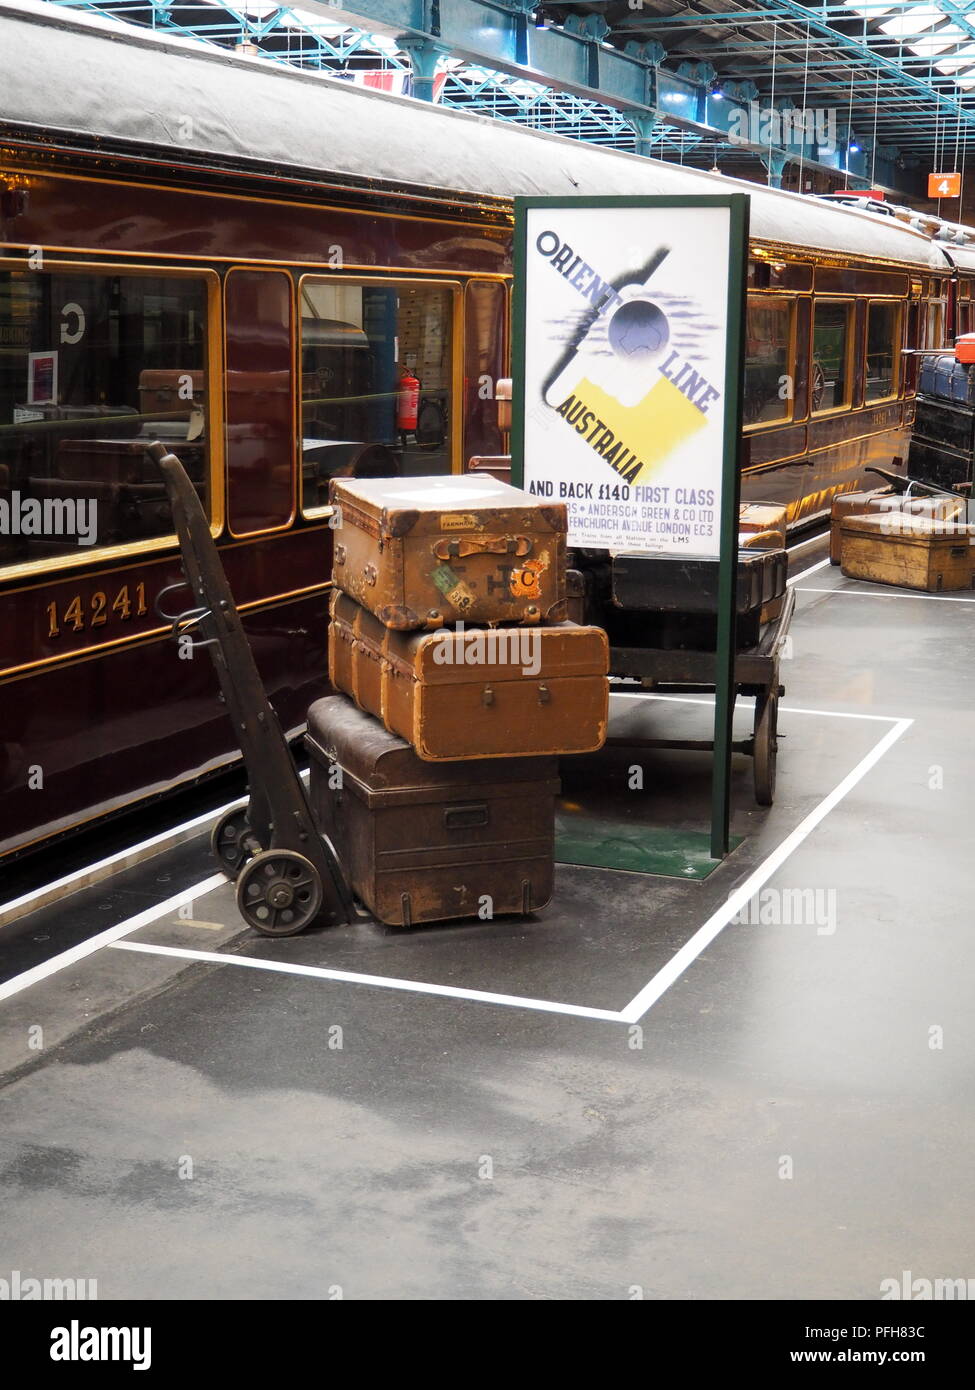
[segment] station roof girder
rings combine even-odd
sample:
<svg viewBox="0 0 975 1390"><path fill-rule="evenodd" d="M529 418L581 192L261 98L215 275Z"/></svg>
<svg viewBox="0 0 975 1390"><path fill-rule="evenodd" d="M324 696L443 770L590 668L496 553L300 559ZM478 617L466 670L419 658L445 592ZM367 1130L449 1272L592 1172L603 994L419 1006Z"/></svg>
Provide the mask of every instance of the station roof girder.
<svg viewBox="0 0 975 1390"><path fill-rule="evenodd" d="M441 97L446 103L645 153L725 161L762 158L767 166L793 160L859 182L918 192L918 166L951 163L975 123L975 109L965 108L965 88L909 45L958 22L954 32L971 43L975 71L975 25L954 0L930 0L910 7L869 0L860 5L807 5L795 0L734 4L732 0L610 0L604 4L570 0L304 0L300 7L138 0L57 0L61 4L170 29L227 47L247 38L264 57L334 70L372 63L411 71L418 83L432 90L432 72L447 70ZM832 110L830 140L816 139L816 127L780 118L794 108ZM916 33L904 29L908 9L926 12Z"/></svg>

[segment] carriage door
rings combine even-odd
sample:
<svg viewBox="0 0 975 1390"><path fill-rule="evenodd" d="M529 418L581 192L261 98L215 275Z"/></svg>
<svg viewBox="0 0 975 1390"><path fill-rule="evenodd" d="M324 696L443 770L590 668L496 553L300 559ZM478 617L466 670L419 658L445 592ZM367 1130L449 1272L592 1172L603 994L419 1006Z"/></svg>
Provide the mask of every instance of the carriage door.
<svg viewBox="0 0 975 1390"><path fill-rule="evenodd" d="M506 451L506 442L498 426L495 387L498 378L505 376L507 336L507 289L502 281L471 280L465 290L464 423L463 469L471 457L500 455Z"/></svg>
<svg viewBox="0 0 975 1390"><path fill-rule="evenodd" d="M228 273L225 285L226 359L227 513L230 532L238 537L289 526L294 513L294 408L292 294L290 277L281 271L235 269Z"/></svg>

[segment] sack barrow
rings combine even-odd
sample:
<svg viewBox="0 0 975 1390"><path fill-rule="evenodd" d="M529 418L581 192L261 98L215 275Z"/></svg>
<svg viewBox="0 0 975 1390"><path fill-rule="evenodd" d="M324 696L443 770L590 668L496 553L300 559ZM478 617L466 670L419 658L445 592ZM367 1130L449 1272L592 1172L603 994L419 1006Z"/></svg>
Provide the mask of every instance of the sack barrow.
<svg viewBox="0 0 975 1390"><path fill-rule="evenodd" d="M213 828L210 845L222 869L236 882L237 905L244 920L261 934L278 937L296 934L318 918L327 925L347 924L357 916L352 895L331 842L319 831L280 723L268 699L238 613L200 499L182 464L162 443L154 442L145 451L162 472L181 549L184 580L163 589L156 599L156 614L171 625L174 641L192 640L192 649L208 647L248 773L249 803L226 813ZM189 587L196 605L178 614L167 613L162 605L167 594Z"/></svg>

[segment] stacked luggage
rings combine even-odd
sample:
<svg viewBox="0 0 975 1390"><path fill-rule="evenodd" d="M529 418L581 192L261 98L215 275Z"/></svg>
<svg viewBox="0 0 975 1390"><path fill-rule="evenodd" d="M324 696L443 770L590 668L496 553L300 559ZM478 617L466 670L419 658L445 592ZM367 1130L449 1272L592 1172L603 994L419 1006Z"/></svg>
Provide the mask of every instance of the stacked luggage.
<svg viewBox="0 0 975 1390"><path fill-rule="evenodd" d="M975 371L966 361L957 359L953 352L934 357L922 357L907 465L907 473L944 489L950 489L973 480L973 461L975 457Z"/></svg>
<svg viewBox="0 0 975 1390"><path fill-rule="evenodd" d="M554 864L554 820L559 754L594 752L605 740L608 711L608 645L604 631L566 620L566 511L485 475L477 477L332 480L329 499L336 510L328 676L338 695L319 701L309 710L307 743L311 759L311 796L317 820L337 849L356 894L381 922L398 925L533 911L551 896Z"/></svg>
<svg viewBox="0 0 975 1390"><path fill-rule="evenodd" d="M975 527L966 523L967 504L965 497L944 493L916 497L892 487L844 494L833 498L831 513L830 558L847 577L929 592L944 592L975 588Z"/></svg>
<svg viewBox="0 0 975 1390"><path fill-rule="evenodd" d="M889 487L863 491L855 491L841 494L833 498L831 506L830 545L830 560L832 564L841 564L844 523L849 520L876 514L899 513L941 521L964 520L966 504L964 497L943 495L910 497L907 493L898 493Z"/></svg>

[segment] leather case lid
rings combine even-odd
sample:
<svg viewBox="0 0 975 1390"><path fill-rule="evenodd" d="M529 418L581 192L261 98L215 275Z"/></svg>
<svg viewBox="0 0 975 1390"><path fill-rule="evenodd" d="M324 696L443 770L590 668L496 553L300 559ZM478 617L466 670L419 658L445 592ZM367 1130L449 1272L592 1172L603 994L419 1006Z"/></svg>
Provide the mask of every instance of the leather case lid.
<svg viewBox="0 0 975 1390"><path fill-rule="evenodd" d="M895 494L891 488L879 488L874 490L845 492L834 496L831 503L831 514L835 516L847 507L872 505L889 506L896 510L900 508L901 494Z"/></svg>
<svg viewBox="0 0 975 1390"><path fill-rule="evenodd" d="M332 620L341 635L359 638L404 674L413 676L429 685L438 685L522 679L528 676L538 679L575 676L607 676L609 663L609 644L602 628L566 622L540 627L515 626L504 628L464 627L460 630L444 628L431 632L400 632L387 629L380 621L339 590L333 590L330 607Z"/></svg>
<svg viewBox="0 0 975 1390"><path fill-rule="evenodd" d="M774 504L758 503L742 504L739 510L738 532L749 531L784 530L787 518L787 511L785 507Z"/></svg>
<svg viewBox="0 0 975 1390"><path fill-rule="evenodd" d="M410 533L458 536L486 531L545 533L565 533L567 529L566 504L543 502L526 492L484 474L384 479L333 479L330 484L330 502L341 507L346 505L374 519L382 533L398 537Z"/></svg>
<svg viewBox="0 0 975 1390"><path fill-rule="evenodd" d="M468 629L461 633L447 631L425 635L416 643L414 665L415 674L428 685L566 677L605 677L608 673L609 647L606 633L601 628L580 626L566 622L542 628Z"/></svg>
<svg viewBox="0 0 975 1390"><path fill-rule="evenodd" d="M940 539L956 544L967 541L975 546L975 526L951 521L947 519L896 512L882 515L867 515L843 518L842 525L842 535L856 534L878 539L888 536L927 542Z"/></svg>
<svg viewBox="0 0 975 1390"><path fill-rule="evenodd" d="M911 497L882 490L877 492L859 493L847 493L833 499L831 511L833 521L842 521L850 511L864 515L880 513L901 512L917 515L952 518L959 515L965 508L965 499L960 496L937 496Z"/></svg>
<svg viewBox="0 0 975 1390"><path fill-rule="evenodd" d="M306 745L312 758L337 763L370 792L424 789L426 800L434 796L464 797L466 788L476 788L471 797L485 795L486 785L537 784L540 791L546 783L558 781L558 757L498 758L434 764L420 759L406 741L387 731L378 720L362 711L347 696L335 695L317 701L308 709Z"/></svg>

